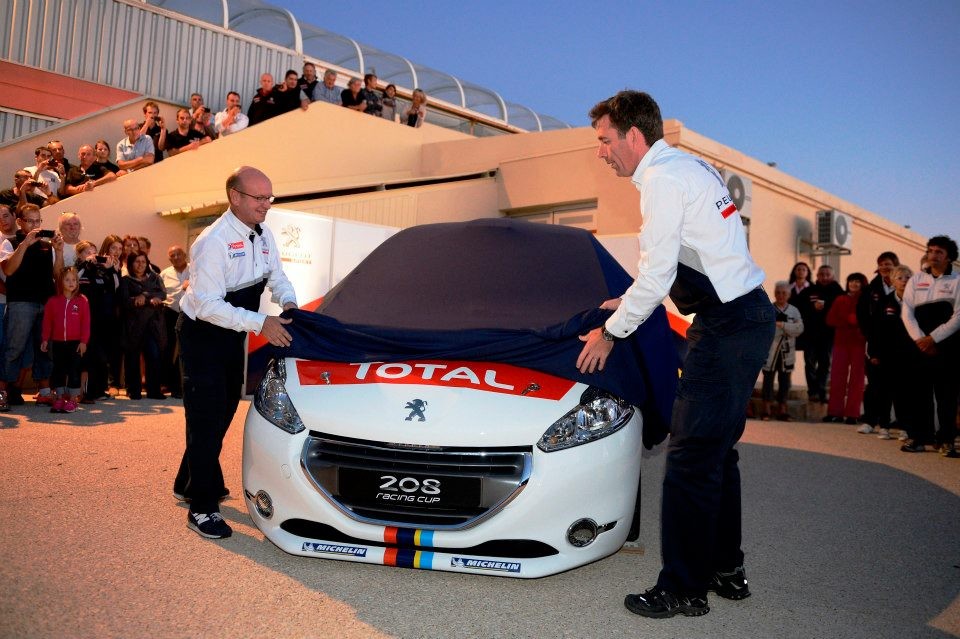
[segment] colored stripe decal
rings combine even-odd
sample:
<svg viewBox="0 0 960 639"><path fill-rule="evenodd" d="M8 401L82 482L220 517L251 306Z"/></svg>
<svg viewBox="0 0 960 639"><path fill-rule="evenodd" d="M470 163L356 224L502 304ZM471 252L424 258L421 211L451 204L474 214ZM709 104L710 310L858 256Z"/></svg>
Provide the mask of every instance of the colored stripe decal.
<svg viewBox="0 0 960 639"><path fill-rule="evenodd" d="M434 553L430 552L422 552L418 551L415 556L414 567L422 569L433 569L433 563Z"/></svg>
<svg viewBox="0 0 960 639"><path fill-rule="evenodd" d="M434 531L430 530L412 529L393 527L385 527L383 538L384 542L391 545L428 547L433 545Z"/></svg>
<svg viewBox="0 0 960 639"><path fill-rule="evenodd" d="M397 534L397 544L403 546L410 546L415 544L416 529L399 528Z"/></svg>
<svg viewBox="0 0 960 639"><path fill-rule="evenodd" d="M433 546L433 538L434 532L431 530L417 530L414 541L414 545L422 547L429 547Z"/></svg>
<svg viewBox="0 0 960 639"><path fill-rule="evenodd" d="M721 213L722 217L725 219L737 211L737 207L733 204L731 204L725 209Z"/></svg>
<svg viewBox="0 0 960 639"><path fill-rule="evenodd" d="M415 567L414 559L418 551L415 551L411 549L399 549L396 558L396 566L401 567L411 568Z"/></svg>
<svg viewBox="0 0 960 639"><path fill-rule="evenodd" d="M385 527L384 532L384 541L385 543L394 545L397 544L397 534L399 529L395 527Z"/></svg>
<svg viewBox="0 0 960 639"><path fill-rule="evenodd" d="M690 322L678 315L668 312L668 322L671 329L682 337L686 337L687 331L690 325Z"/></svg>
<svg viewBox="0 0 960 639"><path fill-rule="evenodd" d="M402 362L341 363L316 360L297 360L296 365L301 385L308 385L401 384L461 388L523 396L531 384L539 386L538 390L526 394L531 397L558 400L568 393L576 382L525 368L502 363L446 360L413 360Z"/></svg>
<svg viewBox="0 0 960 639"><path fill-rule="evenodd" d="M394 548L386 548L384 553L384 557L383 561L384 565L393 566L397 566L398 549Z"/></svg>

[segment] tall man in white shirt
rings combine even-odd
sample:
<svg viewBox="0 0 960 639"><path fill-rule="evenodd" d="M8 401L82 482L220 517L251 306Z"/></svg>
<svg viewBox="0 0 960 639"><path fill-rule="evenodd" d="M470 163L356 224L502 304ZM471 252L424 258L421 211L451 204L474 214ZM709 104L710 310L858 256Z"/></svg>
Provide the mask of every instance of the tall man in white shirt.
<svg viewBox="0 0 960 639"><path fill-rule="evenodd" d="M765 275L750 256L739 213L717 171L706 162L666 145L659 105L646 93L626 90L597 104L589 113L599 141L598 155L621 177L631 178L640 193L641 225L639 276L621 298L607 301L601 307L615 310L603 326L580 338L586 343L576 363L583 374L602 369L611 350L650 316L668 294L683 314L697 313L687 333L688 349L674 404L662 496L661 543L663 566L656 585L643 593L627 595L625 605L631 612L648 617L697 616L708 613L707 590L732 600L749 596L740 545L740 479L736 444L744 430L746 406L774 335L775 311L761 287Z"/></svg>
<svg viewBox="0 0 960 639"><path fill-rule="evenodd" d="M269 229L261 226L273 202L272 183L266 175L253 167L240 167L226 180L226 189L230 208L215 222L203 231L191 248L189 286L180 301L181 313L177 327L180 342L184 408L186 421L186 448L174 486L174 497L190 503L188 526L203 537L216 539L229 537L233 532L220 515L218 502L227 494L219 461L222 442L238 406L241 395L245 336L248 331L257 332L274 346L289 346L291 337L284 327L290 320L258 313L261 293L269 287L274 301L286 310L298 307L293 286L284 274L277 245Z"/></svg>
<svg viewBox="0 0 960 639"><path fill-rule="evenodd" d="M903 294L901 316L908 334L914 341L919 352L915 369L905 372L911 379L915 396L913 422L906 425L910 438L900 449L905 452L923 452L927 444L935 444L943 456L953 458L959 457L955 447L957 412L960 393L960 309L960 275L954 273L952 265L958 258L958 247L956 242L947 236L936 236L928 239L925 270L915 274L908 282ZM940 429L934 433L934 413Z"/></svg>

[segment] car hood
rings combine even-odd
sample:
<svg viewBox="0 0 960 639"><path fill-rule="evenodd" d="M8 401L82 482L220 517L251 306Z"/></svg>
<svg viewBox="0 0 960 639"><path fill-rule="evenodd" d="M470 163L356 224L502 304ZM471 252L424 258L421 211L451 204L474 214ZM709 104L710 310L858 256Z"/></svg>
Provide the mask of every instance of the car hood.
<svg viewBox="0 0 960 639"><path fill-rule="evenodd" d="M523 367L491 362L436 360L418 360L398 362L344 363L289 358L286 363L287 374L286 389L304 424L312 431L348 437L362 435L362 439L428 446L533 446L550 425L579 403L587 385Z"/></svg>

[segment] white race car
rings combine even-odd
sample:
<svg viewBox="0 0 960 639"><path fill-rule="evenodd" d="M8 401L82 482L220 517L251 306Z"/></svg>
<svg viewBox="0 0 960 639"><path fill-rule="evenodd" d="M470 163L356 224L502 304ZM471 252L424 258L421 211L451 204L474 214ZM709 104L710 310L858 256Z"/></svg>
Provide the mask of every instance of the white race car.
<svg viewBox="0 0 960 639"><path fill-rule="evenodd" d="M495 234L501 263L538 246L531 237L557 242L557 228L504 220L410 228L387 241L326 297L316 314L294 312L294 344L302 346L270 362L244 426L243 485L249 511L256 525L275 545L292 554L405 567L515 577L540 577L586 564L616 552L638 529L642 422L640 409L601 386L585 383L574 367L582 326L569 320L585 309L589 327L608 315L595 307L611 296L609 263L603 258L594 292L576 299L538 301L537 289L556 297L558 287L543 283L514 292L502 281L503 269L491 268L475 244L486 231ZM458 272L452 279L422 249L432 227L464 229L461 245L444 235L440 260L457 258ZM525 304L533 320L524 329L490 309L506 302ZM587 233L560 228L559 239L569 238L588 256L598 245ZM407 301L409 278L434 306ZM429 266L411 274L411 262ZM630 280L616 273L615 287ZM545 254L537 251L532 258L542 263ZM515 242L500 236L509 229ZM570 246L552 246L569 254ZM320 343L304 345L314 335ZM420 247L414 258L408 246ZM571 371L560 377L555 368Z"/></svg>

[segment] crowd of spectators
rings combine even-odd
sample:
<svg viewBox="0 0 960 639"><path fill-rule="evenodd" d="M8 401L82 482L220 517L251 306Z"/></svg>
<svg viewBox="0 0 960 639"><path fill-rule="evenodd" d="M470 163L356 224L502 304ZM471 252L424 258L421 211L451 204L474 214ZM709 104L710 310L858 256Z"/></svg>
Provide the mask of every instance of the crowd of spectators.
<svg viewBox="0 0 960 639"><path fill-rule="evenodd" d="M223 110L214 114L200 93L193 93L169 130L156 102L145 102L142 122L131 119L122 122L124 137L116 143L114 161L107 140L79 146L76 165L67 160L62 143L56 139L34 150L33 164L15 172L13 187L0 191L0 313L4 318L0 334L0 412L23 403L20 387L30 374L38 386L36 401L60 412L113 395L124 386L131 399L140 399L144 379L147 397L157 399L180 394L174 326L179 298L188 285L185 250L170 247L170 266L162 272L149 260L149 239L108 235L98 247L81 239L81 222L73 213L62 214L56 231L44 234L39 209L95 187L282 114L322 101L412 127L420 127L426 119L427 95L420 89L413 90L410 103L401 99L392 83L380 90L376 74L350 78L344 90L337 86L337 71L326 69L321 80L313 63L306 62L301 74L289 69L280 84L265 72L245 114L239 92L228 92ZM914 275L890 252L881 253L873 281L856 272L846 276L846 290L836 281L832 266L820 265L812 282L810 265L800 261L791 270L788 280L775 283L776 333L762 372L763 419L790 420L787 404L797 351L803 352L808 400L826 407L825 421L859 425L858 432L891 439L891 427L900 427L905 452L921 452L931 445L953 458L960 378L955 362L960 349L960 276L951 272L958 248L951 238L938 236L930 240L922 271ZM86 333L81 326L69 334L51 335L42 321L50 300L57 309L81 309L80 298L89 303ZM79 355L75 362L63 355L64 342Z"/></svg>
<svg viewBox="0 0 960 639"><path fill-rule="evenodd" d="M312 102L323 101L418 128L425 121L427 98L422 90L414 89L409 104L398 97L395 85L389 84L380 92L376 75L368 72L363 79L351 77L345 90L337 86L337 72L327 68L320 82L314 63L306 62L301 75L294 70L287 70L283 82L275 84L271 73L265 72L245 114L242 109L242 96L234 90L227 93L223 110L213 114L200 93L191 94L188 105L177 110L174 123L165 122L155 101L147 101L142 108L143 121L129 119L121 123L124 137L115 143L115 153L111 159L111 144L103 139L78 147L76 164L72 164L65 156L63 144L57 139L35 149L33 164L15 172L13 186L0 191L0 200L14 211L23 204L34 204L42 208L79 193L92 190L127 174L150 166L168 157L196 149L221 137L231 135L271 118L298 109L306 110Z"/></svg>
<svg viewBox="0 0 960 639"><path fill-rule="evenodd" d="M39 205L25 202L14 209L4 203L0 205L0 317L0 412L26 403L22 391L31 377L36 388L34 403L59 413L72 413L80 405L115 397L122 387L131 400L142 399L144 379L148 398L158 400L180 396L182 386L178 369L176 339L170 319L189 284L186 253L181 246L171 246L167 254L171 265L163 270L149 260L151 243L147 237L109 235L98 244L84 239L80 217L68 211L59 216L55 229L45 229Z"/></svg>
<svg viewBox="0 0 960 639"><path fill-rule="evenodd" d="M337 86L337 72L327 68L320 81L314 63L304 63L302 75L291 69L277 85L270 73L264 73L246 114L242 109L242 96L234 90L227 93L223 110L214 114L200 93L191 94L188 106L177 109L174 122L167 122L154 101L144 103L142 122L131 118L122 122L123 137L112 146L105 140L80 145L72 164L58 139L35 149L32 163L15 172L13 186L0 191L0 357L0 412L25 403L21 390L31 376L37 390L33 401L56 412L73 412L79 405L115 396L123 388L130 399L152 398L160 401L167 393L180 397L181 387L174 327L180 298L189 285L186 250L178 246L169 247L170 266L163 271L149 260L150 242L146 237L109 235L98 244L83 238L81 221L75 213L63 213L57 221L57 229L44 229L41 209L58 201L91 190L179 154L187 152L271 118L298 109L308 109L312 102L324 101L418 128L425 119L426 94L417 89L409 106L398 97L393 84L380 91L375 74L350 79L345 90Z"/></svg>
<svg viewBox="0 0 960 639"><path fill-rule="evenodd" d="M295 70L287 70L282 83L274 84L273 76L267 72L260 76L260 84L249 105L247 116L250 126L298 108L307 109L311 103L319 101L333 104L367 114L418 128L426 119L427 95L420 89L415 89L411 96L411 102L407 103L398 96L396 86L390 83L380 91L377 75L366 73L363 78L353 77L348 80L346 88L337 87L338 72L329 68L325 71L321 82L314 63L306 62L299 76Z"/></svg>
<svg viewBox="0 0 960 639"><path fill-rule="evenodd" d="M841 288L830 265L820 265L812 283L810 266L802 261L793 266L788 281L776 282L773 301L777 312L776 334L762 373L763 419L790 419L786 404L797 350L803 351L809 403L826 407L823 421L858 425L857 432L893 440L892 429L899 428L903 452L924 452L930 445L946 457L959 457L955 447L960 389L960 276L952 271L958 256L957 244L947 236L930 238L920 271L915 274L890 251L878 255L876 275L871 282L861 273L850 273ZM780 386L774 398L774 377Z"/></svg>

